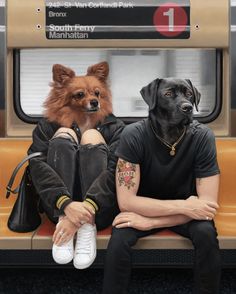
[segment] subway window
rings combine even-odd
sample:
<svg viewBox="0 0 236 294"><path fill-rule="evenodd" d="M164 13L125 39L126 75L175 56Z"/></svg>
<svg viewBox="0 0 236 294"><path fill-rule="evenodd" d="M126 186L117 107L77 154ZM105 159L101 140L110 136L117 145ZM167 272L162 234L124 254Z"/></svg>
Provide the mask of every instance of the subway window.
<svg viewBox="0 0 236 294"><path fill-rule="evenodd" d="M53 64L59 63L72 68L78 76L86 74L87 67L91 65L105 60L108 61L110 68L110 83L113 100L113 113L119 117L124 118L129 117L135 119L147 116L147 106L141 97L140 92L141 88L156 78L168 77L189 78L197 88L201 94L201 100L198 113L195 109L194 115L202 122L209 122L216 118L220 111L221 101L221 51L214 49L174 49L169 50L145 49L67 49L24 49L15 51L14 59L15 79L14 84L15 90L14 99L15 109L18 116L25 121L30 122L36 122L42 116L43 110L43 103L47 96L50 90L49 84L52 79L52 68Z"/></svg>

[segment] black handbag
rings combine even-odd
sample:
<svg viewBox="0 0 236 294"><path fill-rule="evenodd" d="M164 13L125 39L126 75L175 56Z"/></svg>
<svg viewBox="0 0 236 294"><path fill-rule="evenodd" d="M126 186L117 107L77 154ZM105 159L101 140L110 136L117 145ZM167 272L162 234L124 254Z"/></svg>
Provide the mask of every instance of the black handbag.
<svg viewBox="0 0 236 294"><path fill-rule="evenodd" d="M17 173L24 163L32 158L43 155L41 152L37 152L31 154L23 159L16 167L13 172L8 184L6 188L7 190L6 198L10 198L9 197L11 193L18 194L18 196L11 212L8 221L8 228L15 232L30 232L35 230L41 223L41 218L39 212L38 206L39 202L39 197L37 194L31 178L29 167L30 166L26 166L26 167L19 186L13 190L12 187L15 177Z"/></svg>

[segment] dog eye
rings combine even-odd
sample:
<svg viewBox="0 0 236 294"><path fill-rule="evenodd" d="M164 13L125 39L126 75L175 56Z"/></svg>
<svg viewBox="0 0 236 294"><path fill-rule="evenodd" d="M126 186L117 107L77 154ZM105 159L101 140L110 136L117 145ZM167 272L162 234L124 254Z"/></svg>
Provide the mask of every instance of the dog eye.
<svg viewBox="0 0 236 294"><path fill-rule="evenodd" d="M84 98L85 95L84 92L79 92L75 94L71 97L74 99L80 99Z"/></svg>
<svg viewBox="0 0 236 294"><path fill-rule="evenodd" d="M96 97L99 97L100 93L97 89L94 93Z"/></svg>
<svg viewBox="0 0 236 294"><path fill-rule="evenodd" d="M188 97L192 97L193 95L193 94L190 90L186 90L186 96Z"/></svg>
<svg viewBox="0 0 236 294"><path fill-rule="evenodd" d="M173 93L171 92L173 91L168 91L164 93L164 96L167 97L171 97Z"/></svg>

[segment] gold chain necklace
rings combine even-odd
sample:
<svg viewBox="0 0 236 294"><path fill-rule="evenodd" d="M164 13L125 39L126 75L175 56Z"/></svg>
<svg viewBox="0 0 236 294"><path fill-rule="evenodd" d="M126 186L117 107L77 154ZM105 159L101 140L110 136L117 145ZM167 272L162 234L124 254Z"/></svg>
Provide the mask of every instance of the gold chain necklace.
<svg viewBox="0 0 236 294"><path fill-rule="evenodd" d="M184 136L186 132L186 128L184 125L184 129L183 132L176 142L173 144L168 143L168 142L159 136L156 132L153 126L151 120L150 122L151 128L155 136L165 145L169 148L171 149L169 153L171 156L175 156L176 152L176 147L180 141L181 141Z"/></svg>

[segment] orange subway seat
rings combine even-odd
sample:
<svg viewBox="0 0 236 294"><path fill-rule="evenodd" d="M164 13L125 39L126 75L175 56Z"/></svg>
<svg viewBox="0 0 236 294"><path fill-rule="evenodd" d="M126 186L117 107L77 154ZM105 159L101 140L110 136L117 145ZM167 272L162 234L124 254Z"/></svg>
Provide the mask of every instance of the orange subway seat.
<svg viewBox="0 0 236 294"><path fill-rule="evenodd" d="M27 239L27 243L21 243L20 248L29 249L29 237L31 241L33 249L47 249L51 248L51 238L54 231L55 227L50 221L43 217L41 226L34 232L25 235L18 233L10 232L7 227L7 219L16 198L13 194L9 199L5 199L6 192L5 188L12 172L15 167L25 156L28 148L31 143L30 139L21 140L13 139L0 139L0 240L6 240L6 242L1 241L0 248L14 248L19 240ZM218 156L218 160L221 172L221 182L219 196L219 203L220 207L217 215L215 219L216 225L219 235L221 247L226 248L236 248L236 182L235 178L236 162L236 139L232 138L216 138ZM164 229L162 232L143 238L138 243L137 248L147 248L151 249L156 248L179 248L183 249L192 247L188 240L174 233ZM107 245L111 232L111 227L98 232L98 248L105 249ZM14 187L19 183L23 169L15 181Z"/></svg>

